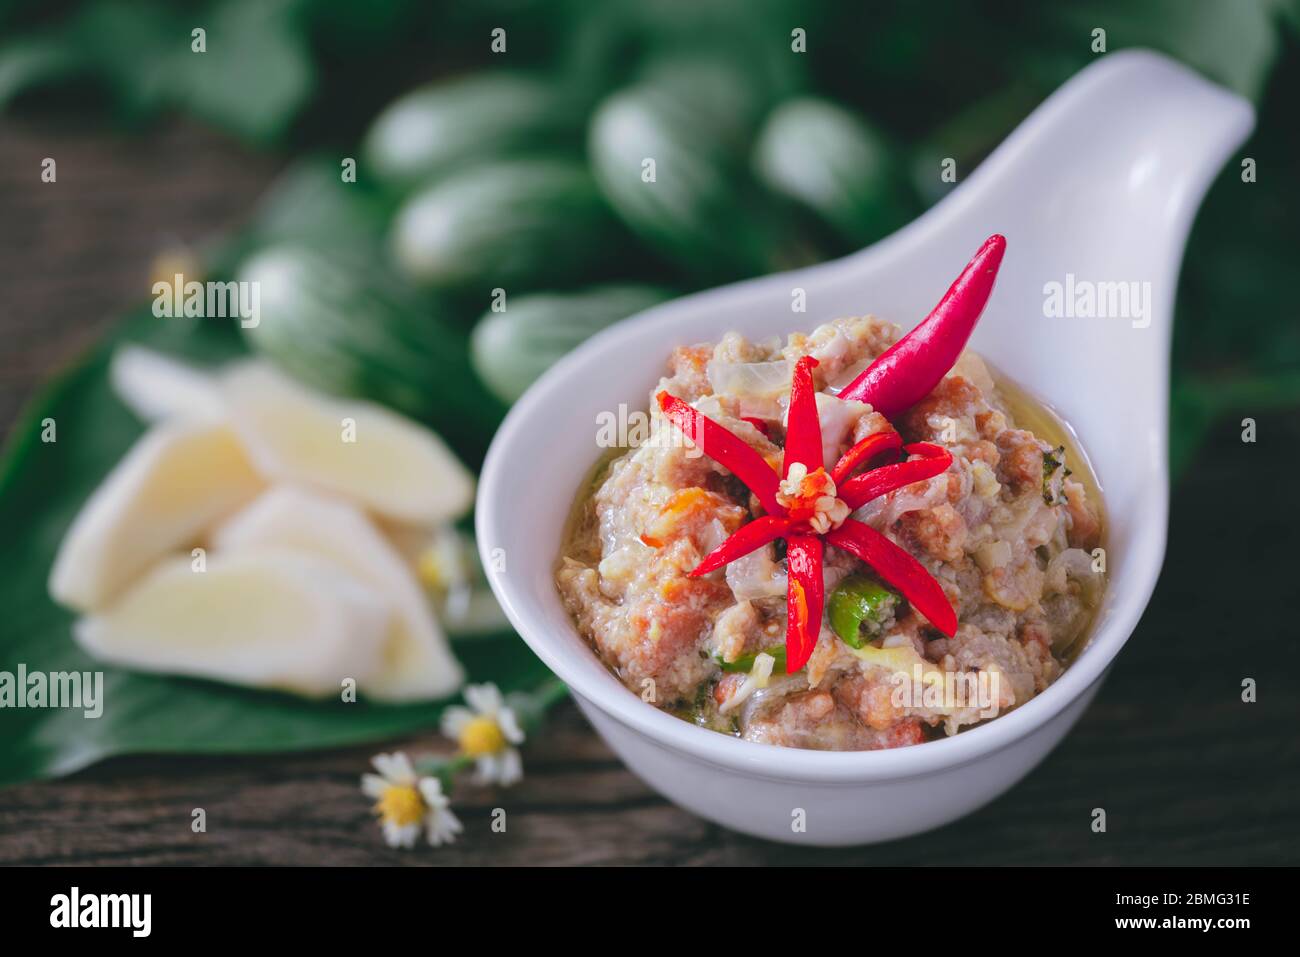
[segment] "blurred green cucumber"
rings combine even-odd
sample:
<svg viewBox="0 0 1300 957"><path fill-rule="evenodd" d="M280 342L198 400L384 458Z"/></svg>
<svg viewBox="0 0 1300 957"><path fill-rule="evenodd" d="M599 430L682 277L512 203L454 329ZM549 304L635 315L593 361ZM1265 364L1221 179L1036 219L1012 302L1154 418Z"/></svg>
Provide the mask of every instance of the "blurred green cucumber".
<svg viewBox="0 0 1300 957"><path fill-rule="evenodd" d="M834 103L814 97L802 97L781 103L766 120L755 146L754 167L759 179L770 189L810 209L851 246L867 245L906 223L911 213L910 187L905 183L893 152L883 136L856 115Z"/></svg>
<svg viewBox="0 0 1300 957"><path fill-rule="evenodd" d="M500 71L453 79L424 86L405 94L382 111L369 128L362 145L363 167L376 179L398 189L408 189L476 160L500 158L523 150L568 147L575 155L579 150L581 119L550 80L526 74Z"/></svg>
<svg viewBox="0 0 1300 957"><path fill-rule="evenodd" d="M286 243L306 246L334 254L345 253L350 256L378 255L383 250L383 240L393 208L393 200L364 180L344 182L338 157L311 156L292 162L264 192L245 227L211 244L205 263L210 275L226 276L257 249Z"/></svg>
<svg viewBox="0 0 1300 957"><path fill-rule="evenodd" d="M254 349L300 380L330 393L371 398L432 425L472 465L479 462L505 410L468 368L468 335L413 296L407 288L372 264L343 261L300 245L277 245L259 252L243 264L238 279L259 283L260 322L243 330Z"/></svg>
<svg viewBox="0 0 1300 957"><path fill-rule="evenodd" d="M455 173L404 203L392 226L391 241L395 257L405 275L424 286L475 293L485 304L492 290L565 285L600 274L604 265L623 251L625 237L587 170L581 163L557 159L530 158L500 161Z"/></svg>
<svg viewBox="0 0 1300 957"><path fill-rule="evenodd" d="M474 368L493 393L504 402L512 402L553 363L601 329L667 299L670 294L664 289L643 285L610 285L570 294L532 294L506 300L505 311L485 313L472 333L471 350Z"/></svg>
<svg viewBox="0 0 1300 957"><path fill-rule="evenodd" d="M807 85L807 56L792 55L790 30L801 14L801 0L723 0L647 3L642 0L603 0L598 4L583 4L581 16L568 25L567 41L561 57L562 76L574 91L604 95L636 78L646 65L670 56L674 61L670 70L689 57L712 66L722 65L741 76L746 96L761 107Z"/></svg>
<svg viewBox="0 0 1300 957"><path fill-rule="evenodd" d="M693 124L700 150L712 153L715 160L742 157L768 105L768 101L760 82L741 60L727 57L703 55L696 51L687 50L674 53L662 53L650 60L638 74L638 87L659 94L663 100L676 106L675 116L681 121Z"/></svg>
<svg viewBox="0 0 1300 957"><path fill-rule="evenodd" d="M752 104L734 76L685 65L671 70L666 66L652 72L651 78L611 95L597 109L588 128L588 151L594 173L606 198L626 224L651 247L701 281L718 281L758 274L802 262L806 258L788 243L743 161L750 128L747 120Z"/></svg>

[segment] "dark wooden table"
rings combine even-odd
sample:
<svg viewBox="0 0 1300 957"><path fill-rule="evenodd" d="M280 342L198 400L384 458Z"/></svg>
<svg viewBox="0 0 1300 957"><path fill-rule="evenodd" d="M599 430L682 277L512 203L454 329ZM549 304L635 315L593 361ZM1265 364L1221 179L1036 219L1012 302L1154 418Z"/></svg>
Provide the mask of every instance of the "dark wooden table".
<svg viewBox="0 0 1300 957"><path fill-rule="evenodd" d="M525 754L526 780L507 792L462 787L455 799L467 831L455 846L398 853L384 847L357 786L373 748L255 758L132 758L109 761L62 781L35 783L0 791L0 863L7 864L957 864L1292 864L1300 862L1300 684L1295 670L1300 602L1294 546L1300 537L1292 474L1300 439L1298 415L1273 415L1259 420L1259 442L1246 446L1231 423L1220 428L1175 492L1168 559L1155 599L1092 708L1059 749L1010 793L974 815L934 833L879 846L839 851L783 847L735 835L671 806L627 771L567 702ZM188 125L172 125L139 138L8 124L0 127L0 424L5 429L37 382L91 340L121 307L148 294L148 262L175 241L197 241L240 219L277 166ZM58 184L40 183L40 161L47 155L58 159ZM1249 676L1259 683L1258 703L1241 702L1240 683ZM437 747L440 739L431 736L394 743L418 752ZM493 834L488 821L497 806L507 810L507 832ZM207 813L207 833L190 832L191 812L201 806ZM1108 832L1091 832L1092 809L1107 810Z"/></svg>

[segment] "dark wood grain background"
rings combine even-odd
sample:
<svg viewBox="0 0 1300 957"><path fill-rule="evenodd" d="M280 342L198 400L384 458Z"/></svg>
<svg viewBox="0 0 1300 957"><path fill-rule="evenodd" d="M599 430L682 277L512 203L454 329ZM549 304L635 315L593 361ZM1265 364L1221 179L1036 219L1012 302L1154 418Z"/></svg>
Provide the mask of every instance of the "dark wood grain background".
<svg viewBox="0 0 1300 957"><path fill-rule="evenodd" d="M1223 423L1174 493L1168 559L1154 600L1092 708L1058 750L1007 795L970 817L931 834L878 846L838 851L786 847L741 837L675 808L626 771L568 702L525 752L526 780L507 792L462 786L454 799L467 831L454 847L400 852L385 848L357 786L373 748L253 758L140 757L110 761L66 779L0 790L0 864L1068 864L1294 864L1300 862L1300 685L1296 672L1300 522L1293 475L1300 443L1300 412L1260 417L1257 444L1242 444L1236 422ZM0 430L8 430L21 404L43 378L79 352L122 308L148 295L150 260L178 242L198 242L241 220L278 166L190 125L176 123L131 139L70 125L18 125L0 124ZM58 184L40 183L40 162L47 155L58 159ZM437 749L441 739L433 735L392 744L418 751ZM488 821L497 806L507 811L506 833L493 833ZM191 833L191 813L200 806L207 813L207 833ZM1241 702L1241 681L1258 681L1258 703ZM1091 832L1092 809L1107 810L1108 832Z"/></svg>

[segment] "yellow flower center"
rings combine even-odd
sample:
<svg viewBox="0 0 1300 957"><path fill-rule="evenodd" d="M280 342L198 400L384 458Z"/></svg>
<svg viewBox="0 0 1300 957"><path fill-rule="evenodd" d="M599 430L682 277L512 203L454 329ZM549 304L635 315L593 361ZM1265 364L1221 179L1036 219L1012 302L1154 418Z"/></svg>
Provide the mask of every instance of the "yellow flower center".
<svg viewBox="0 0 1300 957"><path fill-rule="evenodd" d="M424 802L414 785L392 785L386 789L374 808L384 822L391 823L398 826L405 826L418 823L421 819L424 812Z"/></svg>
<svg viewBox="0 0 1300 957"><path fill-rule="evenodd" d="M504 734L495 720L487 716L480 716L473 719L464 726L459 736L460 747L464 754L473 757L495 754L503 749L506 745Z"/></svg>

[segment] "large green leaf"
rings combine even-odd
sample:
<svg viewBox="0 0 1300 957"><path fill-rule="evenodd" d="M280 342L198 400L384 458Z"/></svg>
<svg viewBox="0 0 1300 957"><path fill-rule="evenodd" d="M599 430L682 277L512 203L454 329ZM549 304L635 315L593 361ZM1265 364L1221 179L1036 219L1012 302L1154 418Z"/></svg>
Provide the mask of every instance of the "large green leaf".
<svg viewBox="0 0 1300 957"><path fill-rule="evenodd" d="M200 753L265 752L334 746L384 738L436 725L441 703L401 706L306 702L287 695L242 689L205 681L145 675L104 667L84 654L71 639L72 615L50 601L45 584L58 543L84 500L141 432L141 426L113 395L107 379L108 359L119 342L135 341L201 361L221 361L244 349L231 326L220 320L159 320L145 307L132 315L80 362L55 380L31 405L13 432L0 465L0 596L0 670L15 673L20 662L30 671L105 671L103 716L87 720L81 710L4 709L0 714L0 784L67 773L110 755L141 752ZM456 649L473 680L492 680L506 691L536 687L548 672L513 634L477 639ZM55 441L42 442L42 431L52 421Z"/></svg>
<svg viewBox="0 0 1300 957"><path fill-rule="evenodd" d="M182 102L196 115L255 143L276 139L308 100L317 82L307 43L294 20L294 0L226 0L212 10L207 28L207 51L203 54L190 53L179 61L175 81L183 85Z"/></svg>
<svg viewBox="0 0 1300 957"><path fill-rule="evenodd" d="M316 89L317 77L308 42L296 18L300 0L216 0L199 10L186 11L173 4L140 0L92 0L75 6L60 20L9 36L0 45L0 108L16 97L79 82L108 101L120 121L149 120L167 108L182 108L251 142L266 143L281 137ZM203 51L193 49L195 28L206 31Z"/></svg>

